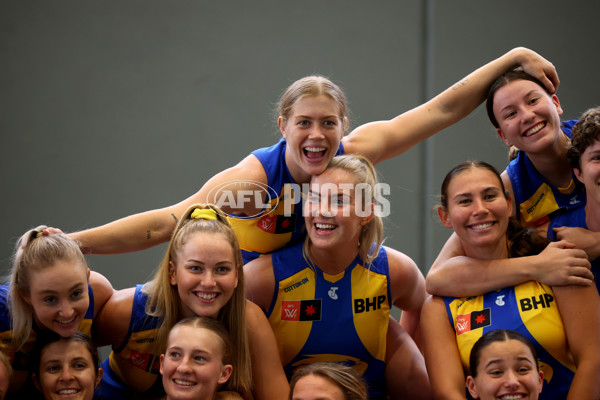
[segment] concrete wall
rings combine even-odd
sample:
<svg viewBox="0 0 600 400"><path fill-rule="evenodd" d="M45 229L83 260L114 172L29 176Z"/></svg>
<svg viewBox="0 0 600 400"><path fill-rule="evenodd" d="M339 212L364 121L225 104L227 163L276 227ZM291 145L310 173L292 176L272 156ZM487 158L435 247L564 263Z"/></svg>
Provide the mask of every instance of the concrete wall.
<svg viewBox="0 0 600 400"><path fill-rule="evenodd" d="M343 87L350 101L352 127L373 120L388 119L423 102L478 67L518 45L533 48L554 63L563 82L558 92L567 118L575 118L587 108L599 104L597 17L600 3L579 1L478 1L474 0L418 1L313 1L297 2L187 1L167 2L152 0L88 2L58 0L53 2L12 0L0 2L0 178L2 182L0 248L1 269L7 272L15 240L27 229L42 223L71 231L96 226L129 214L173 204L194 193L212 175L234 164L255 148L267 146L279 139L273 108L280 93L290 82L309 74L325 74ZM480 107L468 118L408 152L379 166L383 181L392 185L392 214L386 221L387 244L409 254L425 273L449 234L429 211L446 171L465 158L486 160L503 170L507 153ZM117 289L147 280L165 248L161 246L148 251L118 256L88 256L91 267L107 276Z"/></svg>

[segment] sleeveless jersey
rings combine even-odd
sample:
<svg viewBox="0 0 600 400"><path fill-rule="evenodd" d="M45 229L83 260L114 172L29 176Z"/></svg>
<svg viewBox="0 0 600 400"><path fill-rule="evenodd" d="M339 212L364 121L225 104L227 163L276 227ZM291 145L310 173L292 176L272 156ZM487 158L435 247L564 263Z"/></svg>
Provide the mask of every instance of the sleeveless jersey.
<svg viewBox="0 0 600 400"><path fill-rule="evenodd" d="M272 303L267 313L268 318L277 339L279 350L286 373L289 377L297 368L307 364L324 361L340 362L351 366L365 378L369 385L371 399L385 399L385 370L386 338L390 308L389 267L385 249L381 248L379 255L369 269L365 268L358 256L341 274L329 275L305 261L302 250L303 242L272 253L276 286Z"/></svg>
<svg viewBox="0 0 600 400"><path fill-rule="evenodd" d="M37 335L43 333L33 320L33 326L30 334L28 338L21 348L17 350L17 344L12 335L12 321L9 300L9 284L0 285L0 344L10 358L14 370L21 371L28 371L31 363L32 351ZM83 319L80 323L78 330L91 338L91 333L94 314L94 300L93 291L90 285L88 287L89 305Z"/></svg>
<svg viewBox="0 0 600 400"><path fill-rule="evenodd" d="M285 246L289 243L294 243L305 237L304 220L302 213L302 199L300 193L301 187L296 185L287 167L285 160L286 141L282 138L278 143L270 147L258 149L251 153L259 160L267 176L269 198L267 202L269 209L254 217L242 217L231 215L227 218L233 228L240 245L245 263L263 254L269 253ZM341 142L336 155L345 154Z"/></svg>
<svg viewBox="0 0 600 400"><path fill-rule="evenodd" d="M549 183L535 168L525 152L519 151L517 157L509 163L506 169L513 189L517 216L525 226L537 227L543 225L558 214L569 209L585 205L586 199L584 186L573 174L571 184L566 188L559 188ZM571 130L576 120L561 122L562 131L571 139Z"/></svg>
<svg viewBox="0 0 600 400"><path fill-rule="evenodd" d="M578 227L588 229L586 221L585 207L579 207L568 211L552 219L548 227L547 238L553 241L557 241L557 237L552 228L565 226L570 227ZM592 266L592 270L595 280L595 284L600 294L600 276L597 275L600 273L600 258L591 261Z"/></svg>
<svg viewBox="0 0 600 400"><path fill-rule="evenodd" d="M508 329L519 332L533 344L538 354L540 368L544 373L544 385L540 400L565 399L573 379L576 368L568 346L564 328L552 290L549 286L535 281L532 281L483 295L466 298L444 298L449 319L455 331L457 343L463 366L468 369L470 351L476 341L487 332L496 329Z"/></svg>
<svg viewBox="0 0 600 400"><path fill-rule="evenodd" d="M102 363L104 374L100 384L96 391L95 398L110 399L127 399L135 393L124 381L124 377L120 370L119 366L115 360L119 358L132 366L152 375L156 380L154 384L145 394L156 396L164 393L159 370L161 353L156 342L156 335L163 319L146 315L145 307L148 297L142 290L143 285L136 285L128 333L123 343L119 346L114 346L107 360Z"/></svg>

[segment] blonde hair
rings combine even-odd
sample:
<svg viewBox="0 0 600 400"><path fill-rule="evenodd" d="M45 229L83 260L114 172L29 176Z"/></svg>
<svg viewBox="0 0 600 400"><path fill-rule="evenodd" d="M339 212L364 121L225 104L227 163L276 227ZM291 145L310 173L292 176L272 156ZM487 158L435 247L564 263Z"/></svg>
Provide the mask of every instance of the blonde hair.
<svg viewBox="0 0 600 400"><path fill-rule="evenodd" d="M356 183L362 183L367 185L371 190L361 192L363 196L362 201L363 205L373 204L377 207L378 203L375 192L379 182L376 171L373 165L366 157L360 155L352 154L350 155L343 155L334 157L329 163L326 170L335 169L339 169L348 172L356 177ZM383 243L383 221L380 215L376 211L372 219L364 226L362 227L359 238L359 255L367 269L377 257L379 253L380 248ZM304 253L308 257L310 245L310 237L307 236L304 246Z"/></svg>
<svg viewBox="0 0 600 400"><path fill-rule="evenodd" d="M305 97L313 96L326 95L336 102L338 106L338 116L343 120L347 113L347 102L346 97L341 88L325 77L316 75L312 75L300 79L294 82L284 91L279 100L277 106L277 113L286 121L293 112L293 108L297 102Z"/></svg>
<svg viewBox="0 0 600 400"><path fill-rule="evenodd" d="M177 253L182 247L190 236L196 233L222 234L231 245L234 256L238 278L238 283L229 302L221 309L217 319L225 326L232 340L234 349L232 358L233 372L228 384L231 389L240 393L246 398L251 398L252 379L250 353L247 335L243 266L241 251L236 237L224 214L218 207L211 205L198 204L188 208L177 224L164 256L152 280L144 285L143 290L148 296L146 307L146 314L163 319L156 337L161 353L166 346L169 332L176 323L184 318L181 312L180 301L177 288L170 283L169 262L176 261ZM197 209L202 210L212 209L216 215L216 219L191 218L192 213Z"/></svg>
<svg viewBox="0 0 600 400"><path fill-rule="evenodd" d="M17 350L23 345L31 334L34 309L25 299L30 296L30 286L31 276L41 270L51 267L60 261L70 261L80 264L87 271L87 263L78 245L64 234L58 233L44 236L40 230L31 230L23 237L27 241L24 248L21 248L21 242L17 243L12 268L9 279L9 296L12 324L12 337Z"/></svg>

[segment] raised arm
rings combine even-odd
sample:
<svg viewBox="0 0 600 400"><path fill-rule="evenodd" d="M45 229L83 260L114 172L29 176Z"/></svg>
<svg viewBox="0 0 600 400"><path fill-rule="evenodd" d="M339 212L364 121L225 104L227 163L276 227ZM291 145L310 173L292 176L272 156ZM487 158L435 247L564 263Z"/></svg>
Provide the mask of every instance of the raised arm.
<svg viewBox="0 0 600 400"><path fill-rule="evenodd" d="M460 400L465 400L465 378L453 328L447 316L443 300L438 297L429 297L424 305L421 320L421 329L423 336L425 361L435 399Z"/></svg>
<svg viewBox="0 0 600 400"><path fill-rule="evenodd" d="M248 300L246 309L248 333L252 364L253 384L253 392L255 400L287 400L290 388L280 359L275 337L266 317L260 308L255 304Z"/></svg>
<svg viewBox="0 0 600 400"><path fill-rule="evenodd" d="M427 297L427 293L425 289L425 280L422 273L412 259L400 252L386 247L390 273L390 285L393 304L402 310L400 322L402 326L411 336L420 349L421 347L420 320L421 310L424 302Z"/></svg>
<svg viewBox="0 0 600 400"><path fill-rule="evenodd" d="M426 281L427 291L432 294L441 296L464 297L478 295L528 281L533 280L556 286L567 285L591 286L593 282L593 274L590 270L591 266L584 251L577 249L572 245L564 241L550 243L540 255L494 260L482 260L466 257L463 253L459 238L454 234L448 239L427 275Z"/></svg>
<svg viewBox="0 0 600 400"><path fill-rule="evenodd" d="M571 400L600 399L600 394L600 354L600 300L596 287L584 287L564 286L553 288L554 293L567 336L567 340L577 368L567 399Z"/></svg>
<svg viewBox="0 0 600 400"><path fill-rule="evenodd" d="M499 75L520 65L527 72L541 80L552 93L559 83L555 68L552 64L536 53L523 47L514 49L476 70L466 77L429 101L388 121L380 121L368 123L357 128L348 136L343 139L346 153L357 153L365 155L375 164L403 153L418 143L465 117L484 101L489 87Z"/></svg>
<svg viewBox="0 0 600 400"><path fill-rule="evenodd" d="M261 164L254 156L250 155L235 166L219 173L209 180L198 192L184 200L171 206L132 215L95 228L68 234L71 238L79 242L82 249L85 253L98 254L112 254L137 251L149 248L169 240L178 219L189 206L199 203L214 203L218 196L215 198L216 189L221 187L226 183L238 181L255 181L267 183L267 179ZM245 188L240 186L230 185L227 190L235 191ZM240 214L244 214L244 210L235 210Z"/></svg>

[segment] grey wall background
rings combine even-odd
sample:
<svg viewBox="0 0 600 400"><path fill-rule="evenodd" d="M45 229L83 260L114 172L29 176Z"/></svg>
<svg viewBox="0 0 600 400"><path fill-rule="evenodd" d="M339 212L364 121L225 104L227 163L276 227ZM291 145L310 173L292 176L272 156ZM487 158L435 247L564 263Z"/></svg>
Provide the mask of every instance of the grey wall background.
<svg viewBox="0 0 600 400"><path fill-rule="evenodd" d="M267 146L279 139L273 109L279 94L294 80L314 72L328 76L344 88L350 102L352 126L394 116L417 105L462 78L467 73L518 45L532 48L556 64L562 83L558 93L567 119L575 118L589 107L598 105L598 19L600 3L595 1L506 0L501 2L476 0L362 1L177 1L139 0L94 2L88 1L0 1L0 163L1 195L0 266L7 272L15 240L27 229L42 223L71 231L96 226L130 214L172 204L194 193L211 175L234 164L255 148ZM409 254L425 273L449 234L429 211L443 177L449 168L468 158L484 159L503 170L507 152L480 107L471 116L403 155L378 166L384 181L392 185L392 214L386 221L387 244ZM147 280L165 248L160 247L134 254L87 257L91 267L106 275L117 289Z"/></svg>

